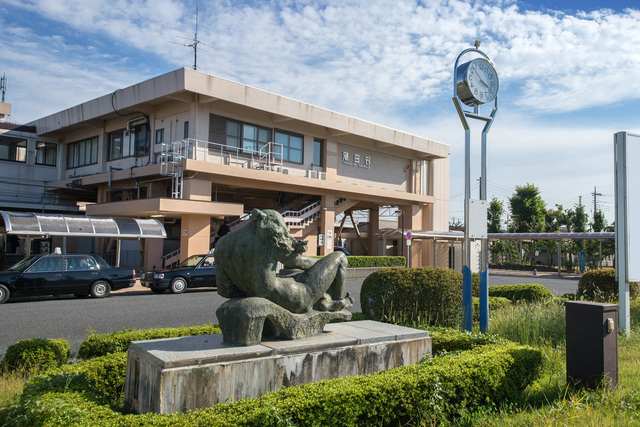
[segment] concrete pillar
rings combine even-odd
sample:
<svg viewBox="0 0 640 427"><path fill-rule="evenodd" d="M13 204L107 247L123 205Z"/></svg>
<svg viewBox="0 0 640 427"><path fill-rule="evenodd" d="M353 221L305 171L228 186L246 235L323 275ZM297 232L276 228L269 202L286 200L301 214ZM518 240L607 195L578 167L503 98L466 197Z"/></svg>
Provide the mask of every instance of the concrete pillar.
<svg viewBox="0 0 640 427"><path fill-rule="evenodd" d="M181 220L180 255L180 261L182 262L190 256L194 255L207 253L210 249L210 215L183 215Z"/></svg>
<svg viewBox="0 0 640 427"><path fill-rule="evenodd" d="M379 239L378 233L379 229L379 207L374 209L369 209L369 216L368 237L367 235L368 243L368 256L377 256L380 254L378 241Z"/></svg>
<svg viewBox="0 0 640 427"><path fill-rule="evenodd" d="M189 200L207 201L211 201L212 184L211 181L206 180L192 179L184 180L183 187L183 198Z"/></svg>
<svg viewBox="0 0 640 427"><path fill-rule="evenodd" d="M333 251L333 247L335 244L335 202L336 198L332 196L322 196L321 200L322 212L320 220L320 233L325 236L325 244L320 249L320 254L323 256L327 255Z"/></svg>
<svg viewBox="0 0 640 427"><path fill-rule="evenodd" d="M144 271L152 271L154 266L158 269L162 269L163 244L163 239L145 239L144 244L144 248L143 265ZM164 218L158 218L156 219L164 225Z"/></svg>

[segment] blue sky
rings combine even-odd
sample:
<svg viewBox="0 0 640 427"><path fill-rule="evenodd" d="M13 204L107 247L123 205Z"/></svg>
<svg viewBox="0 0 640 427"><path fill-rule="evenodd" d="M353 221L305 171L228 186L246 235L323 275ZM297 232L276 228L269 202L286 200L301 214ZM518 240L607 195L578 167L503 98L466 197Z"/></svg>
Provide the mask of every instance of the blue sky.
<svg viewBox="0 0 640 427"><path fill-rule="evenodd" d="M597 186L598 205L611 223L614 214L613 179L613 134L618 131L640 132L640 78L640 7L629 1L554 1L508 0L450 1L414 0L306 0L266 1L200 0L198 70L449 144L451 153L450 217L461 219L464 189L463 130L452 103L452 69L456 56L480 38L482 50L494 60L500 79L499 110L488 136L488 194L506 202L516 186L531 183L539 187L547 206L573 207L580 198L590 214L593 209L593 189ZM0 0L0 72L9 78L6 100L12 104L12 118L24 123L180 67L192 67L193 52L188 46L195 30L195 0ZM479 124L472 126L474 198L479 174Z"/></svg>

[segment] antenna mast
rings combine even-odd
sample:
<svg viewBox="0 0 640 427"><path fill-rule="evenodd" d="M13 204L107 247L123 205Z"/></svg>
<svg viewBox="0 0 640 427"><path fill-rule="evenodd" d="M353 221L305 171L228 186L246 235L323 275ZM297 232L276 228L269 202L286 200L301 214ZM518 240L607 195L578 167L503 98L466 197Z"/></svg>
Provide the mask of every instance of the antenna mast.
<svg viewBox="0 0 640 427"><path fill-rule="evenodd" d="M1 98L1 102L4 103L5 101L5 95L7 88L7 82L8 80L5 74L4 73L2 77L0 77L0 91L2 95Z"/></svg>
<svg viewBox="0 0 640 427"><path fill-rule="evenodd" d="M193 42L192 44L188 45L188 47L192 47L194 50L194 60L193 69L197 71L197 47L200 42L198 39L198 7L199 5L197 1L196 6L196 21L195 32Z"/></svg>

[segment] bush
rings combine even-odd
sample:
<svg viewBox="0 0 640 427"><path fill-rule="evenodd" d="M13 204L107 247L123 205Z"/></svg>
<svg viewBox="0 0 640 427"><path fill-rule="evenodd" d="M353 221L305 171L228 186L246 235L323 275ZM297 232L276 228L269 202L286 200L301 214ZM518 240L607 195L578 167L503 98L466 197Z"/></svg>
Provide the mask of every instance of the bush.
<svg viewBox="0 0 640 427"><path fill-rule="evenodd" d="M414 269L402 268L384 269L373 273L366 278L362 284L360 298L362 311L365 316L372 320L413 325L418 325L422 324L444 326L453 325L461 315L462 299L462 273L443 268L423 267Z"/></svg>
<svg viewBox="0 0 640 427"><path fill-rule="evenodd" d="M8 347L6 354L2 362L2 368L8 370L13 371L19 369L24 369L28 371L40 371L59 366L67 362L69 355L69 343L63 339L55 339L38 338L34 339L24 339Z"/></svg>
<svg viewBox="0 0 640 427"><path fill-rule="evenodd" d="M542 285L538 284L517 284L515 285L507 285L489 286L489 295L493 297L501 297L509 299L513 302L520 301L532 302L549 300L553 298L553 293Z"/></svg>
<svg viewBox="0 0 640 427"><path fill-rule="evenodd" d="M124 351L111 354L52 369L40 376L34 378L25 385L22 399L31 398L45 392L64 392L68 390L73 390L83 392L90 392L94 399L101 404L108 404L115 408L120 409L124 399L124 392L126 377L127 355Z"/></svg>
<svg viewBox="0 0 640 427"><path fill-rule="evenodd" d="M458 329L437 327L433 328L422 328L427 330L432 340L432 351L434 355L444 352L451 352L469 350L476 347L491 344L503 343L505 341L496 335L476 332L463 331Z"/></svg>
<svg viewBox="0 0 640 427"><path fill-rule="evenodd" d="M406 259L401 256L348 256L348 267L351 268L374 267L404 267L406 263Z"/></svg>
<svg viewBox="0 0 640 427"><path fill-rule="evenodd" d="M88 339L83 342L79 349L78 356L85 359L128 350L132 341L136 341L186 336L199 335L216 334L221 332L220 328L216 325L208 324L208 325L188 327L170 328L143 330L127 330L106 334L91 334Z"/></svg>
<svg viewBox="0 0 640 427"><path fill-rule="evenodd" d="M579 281L578 285L577 296L590 301L606 303L612 302L616 303L619 299L618 294L618 283L616 278L615 269L611 268L589 271L584 273ZM630 283L630 298L633 299L637 298L639 294L638 283Z"/></svg>
<svg viewBox="0 0 640 427"><path fill-rule="evenodd" d="M379 372L371 375L347 377L280 389L257 398L219 404L211 408L170 415L147 414L143 415L122 415L102 405L92 392L72 389L63 393L57 388L24 395L22 402L3 411L7 423L26 425L55 425L130 426L153 425L176 426L207 425L215 426L244 425L274 426L279 425L337 425L341 426L422 424L433 425L452 422L470 407L518 400L522 390L539 375L542 359L541 351L507 342L490 344L457 353L450 354L417 364Z"/></svg>

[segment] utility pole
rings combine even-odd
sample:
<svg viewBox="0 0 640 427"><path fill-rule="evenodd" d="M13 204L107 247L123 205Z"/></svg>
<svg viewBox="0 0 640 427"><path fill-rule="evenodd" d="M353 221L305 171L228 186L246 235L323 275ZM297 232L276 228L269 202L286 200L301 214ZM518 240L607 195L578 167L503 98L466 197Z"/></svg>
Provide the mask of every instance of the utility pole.
<svg viewBox="0 0 640 427"><path fill-rule="evenodd" d="M594 186L594 192L590 194L592 194L594 198L594 224L595 222L596 218L597 202L596 204L597 196L603 196L603 194L597 192L597 188L598 187Z"/></svg>

